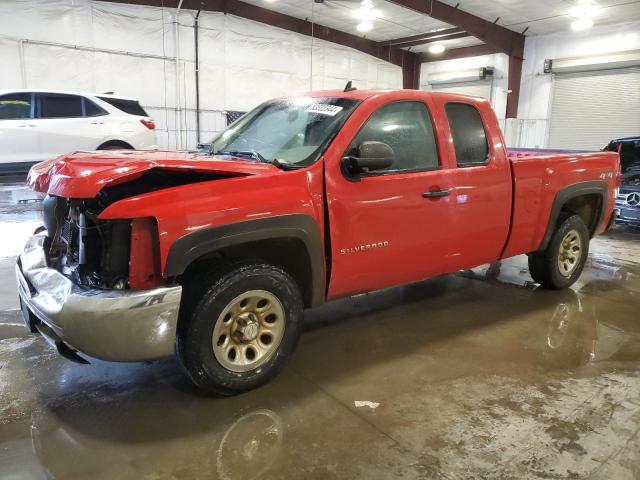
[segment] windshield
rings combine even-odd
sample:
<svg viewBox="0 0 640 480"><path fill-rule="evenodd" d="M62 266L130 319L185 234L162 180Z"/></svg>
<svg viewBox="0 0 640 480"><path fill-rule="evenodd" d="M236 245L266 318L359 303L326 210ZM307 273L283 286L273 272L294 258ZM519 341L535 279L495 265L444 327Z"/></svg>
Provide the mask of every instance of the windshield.
<svg viewBox="0 0 640 480"><path fill-rule="evenodd" d="M238 156L285 165L298 166L305 166L314 162L322 152L357 105L357 101L342 98L314 97L294 97L265 103L251 111L231 125L213 140L211 150L212 154Z"/></svg>

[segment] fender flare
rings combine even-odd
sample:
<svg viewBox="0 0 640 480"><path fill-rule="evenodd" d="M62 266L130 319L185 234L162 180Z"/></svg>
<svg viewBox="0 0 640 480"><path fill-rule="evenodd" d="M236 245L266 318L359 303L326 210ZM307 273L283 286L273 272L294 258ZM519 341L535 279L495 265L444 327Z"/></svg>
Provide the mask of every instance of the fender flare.
<svg viewBox="0 0 640 480"><path fill-rule="evenodd" d="M308 215L302 214L289 214L266 218L245 221L207 228L188 234L176 240L170 248L168 253L164 271L164 276L177 276L183 274L190 264L204 255L215 252L228 247L256 241L283 238L296 238L303 243L308 253L311 269L312 290L311 294L312 306L322 303L325 298L325 287L324 256L319 228L315 219Z"/></svg>
<svg viewBox="0 0 640 480"><path fill-rule="evenodd" d="M608 186L606 182L600 181L588 181L577 183L564 188L557 193L553 203L548 222L546 231L538 251L546 250L555 229L557 221L563 206L571 199L580 196L594 194L600 197L600 202L599 211L596 216L596 220L593 225L586 225L593 237L598 226L602 224L608 196Z"/></svg>

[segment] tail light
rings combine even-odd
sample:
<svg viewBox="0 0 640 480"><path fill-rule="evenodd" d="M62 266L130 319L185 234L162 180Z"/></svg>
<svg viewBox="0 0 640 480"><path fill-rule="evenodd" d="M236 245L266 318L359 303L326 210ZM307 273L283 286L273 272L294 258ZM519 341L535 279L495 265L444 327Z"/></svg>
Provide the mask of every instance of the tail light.
<svg viewBox="0 0 640 480"><path fill-rule="evenodd" d="M155 128L155 124L153 120L149 118L144 118L139 121L144 125L144 126L151 130L154 130Z"/></svg>

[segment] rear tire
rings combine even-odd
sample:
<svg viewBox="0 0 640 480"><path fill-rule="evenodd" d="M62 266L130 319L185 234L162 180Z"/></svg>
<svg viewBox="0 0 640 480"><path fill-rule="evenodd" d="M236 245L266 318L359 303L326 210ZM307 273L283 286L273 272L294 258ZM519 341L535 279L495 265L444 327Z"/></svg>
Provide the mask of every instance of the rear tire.
<svg viewBox="0 0 640 480"><path fill-rule="evenodd" d="M97 150L130 150L135 149L130 145L124 142L116 141L108 141L110 142L106 142L98 147Z"/></svg>
<svg viewBox="0 0 640 480"><path fill-rule="evenodd" d="M557 290L566 288L573 284L581 274L588 256L589 244L589 233L587 228L580 216L569 213L562 213L558 221L558 226L552 235L546 250L529 254L528 262L529 266L529 271L533 279L544 288Z"/></svg>
<svg viewBox="0 0 640 480"><path fill-rule="evenodd" d="M185 285L176 347L177 355L185 371L195 385L205 392L223 396L235 395L255 388L269 381L278 374L294 351L298 341L302 325L303 305L301 292L292 277L282 270L271 265L255 263L236 263L212 272L201 274Z"/></svg>

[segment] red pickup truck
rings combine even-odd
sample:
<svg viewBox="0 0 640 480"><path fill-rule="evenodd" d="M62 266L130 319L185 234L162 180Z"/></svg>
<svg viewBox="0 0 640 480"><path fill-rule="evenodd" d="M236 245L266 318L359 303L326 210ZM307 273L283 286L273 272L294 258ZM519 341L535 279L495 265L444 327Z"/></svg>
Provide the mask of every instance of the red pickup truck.
<svg viewBox="0 0 640 480"><path fill-rule="evenodd" d="M76 152L33 166L27 183L44 194L44 226L29 240L15 267L27 326L44 334L64 356L86 361L79 353L111 361L141 361L177 355L188 376L203 390L229 396L256 387L274 376L293 352L301 330L303 310L336 298L411 282L520 254L528 254L531 276L545 288L564 288L574 283L585 266L590 238L610 226L621 173L617 153L508 152L495 114L486 100L458 95L407 90L393 91L322 91L277 99L260 105L222 132L213 142L209 154L140 151Z"/></svg>

